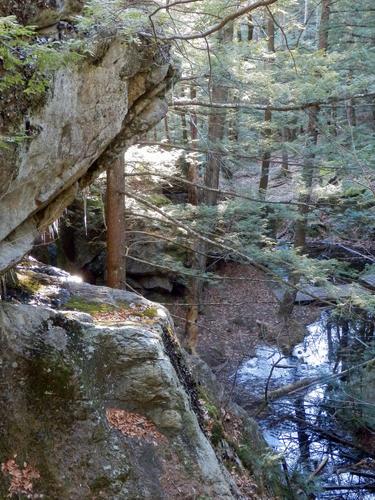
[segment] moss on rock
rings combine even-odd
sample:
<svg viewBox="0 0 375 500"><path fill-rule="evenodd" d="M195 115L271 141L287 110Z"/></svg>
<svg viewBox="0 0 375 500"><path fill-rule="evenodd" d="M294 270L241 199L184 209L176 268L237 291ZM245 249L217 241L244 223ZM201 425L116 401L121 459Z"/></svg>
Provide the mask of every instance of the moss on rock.
<svg viewBox="0 0 375 500"><path fill-rule="evenodd" d="M107 313L112 312L117 309L115 305L97 302L91 302L79 297L72 297L64 304L64 308L68 310L74 310L90 314L101 313Z"/></svg>

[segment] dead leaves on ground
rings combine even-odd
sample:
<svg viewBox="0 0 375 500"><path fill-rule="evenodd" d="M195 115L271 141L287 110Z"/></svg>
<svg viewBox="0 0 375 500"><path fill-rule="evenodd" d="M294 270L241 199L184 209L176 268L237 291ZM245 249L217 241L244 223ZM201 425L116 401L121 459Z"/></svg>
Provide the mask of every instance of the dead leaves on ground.
<svg viewBox="0 0 375 500"><path fill-rule="evenodd" d="M119 430L126 437L142 439L155 445L166 442L166 438L160 433L152 422L142 415L124 410L110 408L106 410L106 417L111 426Z"/></svg>
<svg viewBox="0 0 375 500"><path fill-rule="evenodd" d="M9 495L7 496L10 498L14 495L18 495L22 494L31 499L40 498L40 496L33 493L33 481L40 478L40 473L33 467L25 462L24 461L22 469L16 462L15 459L17 456L16 454L14 457L1 464L1 470L4 476L10 477Z"/></svg>

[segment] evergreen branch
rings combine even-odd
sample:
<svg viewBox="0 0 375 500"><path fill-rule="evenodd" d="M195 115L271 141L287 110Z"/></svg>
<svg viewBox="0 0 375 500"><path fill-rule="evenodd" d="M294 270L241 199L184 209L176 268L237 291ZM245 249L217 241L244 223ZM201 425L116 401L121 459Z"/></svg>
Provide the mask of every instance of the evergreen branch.
<svg viewBox="0 0 375 500"><path fill-rule="evenodd" d="M156 172L133 172L131 173L126 173L125 175L126 177L149 176L153 176L172 180L196 187L203 190L217 193L224 196L228 196L238 198L257 203L266 204L271 204L297 206L303 206L312 208L316 208L314 204L308 204L299 202L271 201L266 201L262 199L255 198L240 194L232 191L228 191L209 187L202 184L195 183L179 177L171 175L155 173Z"/></svg>
<svg viewBox="0 0 375 500"><path fill-rule="evenodd" d="M281 284L289 289L298 292L302 291L298 286L286 281L277 274L262 264L256 262L246 254L235 248L229 246L224 243L213 240L204 236L179 220L170 216L153 204L129 190L125 190L123 194L133 199L162 216L175 227L183 230L187 233L195 237L206 244L212 245L225 250L231 253L235 253L260 270L273 277L275 281ZM334 307L335 303L317 296L306 290L302 292L308 296L330 306Z"/></svg>
<svg viewBox="0 0 375 500"><path fill-rule="evenodd" d="M128 230L127 229L126 234L140 234L150 236L156 239L158 239L172 243L174 245L184 248L189 251L193 251L192 247L181 243L176 241L175 239L172 239L160 234L157 234L146 231L136 230ZM194 250L194 252L209 258L209 255L205 253ZM141 243L144 243L142 239Z"/></svg>

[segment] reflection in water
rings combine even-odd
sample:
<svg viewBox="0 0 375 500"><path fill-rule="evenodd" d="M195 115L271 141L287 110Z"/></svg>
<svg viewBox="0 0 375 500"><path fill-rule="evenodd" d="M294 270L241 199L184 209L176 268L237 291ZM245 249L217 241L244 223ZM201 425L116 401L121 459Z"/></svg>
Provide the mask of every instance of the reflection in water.
<svg viewBox="0 0 375 500"><path fill-rule="evenodd" d="M254 357L246 361L237 373L239 384L253 396L256 388L255 396L263 396L266 384L272 390L296 382L302 378L320 376L329 378L327 382L312 386L295 396L273 402L270 413L260 423L267 441L276 450L284 454L290 473L302 472L307 477L314 478L314 472L319 471L321 486L310 498L322 499L365 500L375 499L375 460L363 461L367 454L358 448L349 446L354 437L344 433L340 427L340 421L336 420L337 404L332 400L344 378L344 372L363 358L374 338L374 322L370 320L364 321L352 321L332 318L329 312L323 312L320 320L307 327L308 333L303 342L294 348L290 356L285 358L277 347L259 346ZM339 378L333 375L343 373ZM350 378L350 371L345 376ZM372 490L367 485L374 485Z"/></svg>
<svg viewBox="0 0 375 500"><path fill-rule="evenodd" d="M310 438L305 426L304 423L307 419L305 410L304 399L303 397L297 397L294 402L294 408L296 419L296 424L301 463L304 468L306 472L311 468L311 460L309 444L310 442Z"/></svg>

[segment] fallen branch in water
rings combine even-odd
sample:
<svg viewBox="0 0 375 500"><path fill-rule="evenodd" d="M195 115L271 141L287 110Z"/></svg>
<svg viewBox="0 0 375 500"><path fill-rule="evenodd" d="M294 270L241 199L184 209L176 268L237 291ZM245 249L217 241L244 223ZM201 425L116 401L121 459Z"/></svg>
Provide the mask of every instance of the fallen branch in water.
<svg viewBox="0 0 375 500"><path fill-rule="evenodd" d="M357 449L373 457L374 455L372 454L366 449L359 444L341 437L334 433L326 430L301 418L291 415L283 415L283 418L299 424L303 424L307 428L313 432L321 436L326 439L348 447Z"/></svg>
<svg viewBox="0 0 375 500"><path fill-rule="evenodd" d="M266 404L286 396L293 394L298 391L302 390L309 387L314 384L324 381L322 377L310 377L308 378L304 378L298 381L275 390L266 393L266 398L259 398L244 406L246 410L247 409L254 406L261 404Z"/></svg>
<svg viewBox="0 0 375 500"><path fill-rule="evenodd" d="M316 468L310 475L308 479L308 481L312 481L315 477L319 475L325 467L327 465L329 458L327 455L320 463Z"/></svg>
<svg viewBox="0 0 375 500"><path fill-rule="evenodd" d="M337 379L348 374L356 369L363 367L375 362L375 358L371 358L371 359L347 369L339 373L327 376L314 377L302 379L294 383L275 390L269 393L267 399L268 402L274 401L283 397L292 395L302 390L307 389L317 384L325 384L335 379ZM249 409L255 406L262 404L266 405L267 403L264 398L259 398L243 406L245 409Z"/></svg>
<svg viewBox="0 0 375 500"><path fill-rule="evenodd" d="M298 381L275 390L271 391L268 395L268 401L273 401L282 397L293 394L297 391L303 390L304 388L308 387L312 384L314 384L321 381L323 379L320 377L311 377L309 378L304 378Z"/></svg>

